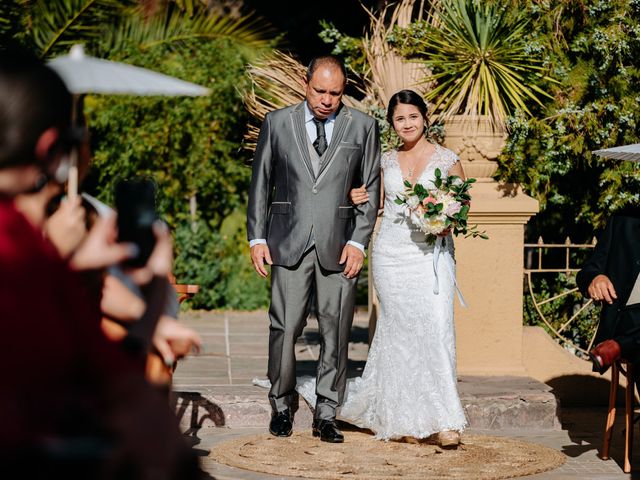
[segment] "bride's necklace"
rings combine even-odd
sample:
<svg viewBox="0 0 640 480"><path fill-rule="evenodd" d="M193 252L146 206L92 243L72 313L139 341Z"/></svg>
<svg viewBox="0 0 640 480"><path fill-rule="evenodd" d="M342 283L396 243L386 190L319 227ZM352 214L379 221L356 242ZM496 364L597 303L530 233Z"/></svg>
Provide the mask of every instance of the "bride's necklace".
<svg viewBox="0 0 640 480"><path fill-rule="evenodd" d="M408 172L407 179L411 180L413 178L417 164L419 163L426 148L427 147L423 147L421 153L415 158L413 162L410 166L408 164Z"/></svg>
<svg viewBox="0 0 640 480"><path fill-rule="evenodd" d="M408 169L408 177L409 179L413 178L413 177L417 163L420 160L415 160L413 164L414 165L409 166Z"/></svg>

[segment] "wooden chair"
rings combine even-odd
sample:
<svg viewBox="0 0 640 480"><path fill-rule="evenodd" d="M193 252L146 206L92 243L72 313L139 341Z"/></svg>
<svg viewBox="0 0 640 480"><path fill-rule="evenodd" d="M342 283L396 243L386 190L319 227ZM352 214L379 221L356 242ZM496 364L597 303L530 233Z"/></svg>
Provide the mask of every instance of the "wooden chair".
<svg viewBox="0 0 640 480"><path fill-rule="evenodd" d="M631 472L631 457L633 445L634 414L635 390L633 365L625 360L618 360L612 367L608 412L605 429L602 449L600 457L604 460L610 459L609 453L616 413L616 400L620 374L626 377L625 396L625 434L624 463L623 470L626 474Z"/></svg>
<svg viewBox="0 0 640 480"><path fill-rule="evenodd" d="M180 304L185 300L192 297L199 292L200 286L195 284L178 284L174 275L169 273L169 280L178 295L178 300Z"/></svg>

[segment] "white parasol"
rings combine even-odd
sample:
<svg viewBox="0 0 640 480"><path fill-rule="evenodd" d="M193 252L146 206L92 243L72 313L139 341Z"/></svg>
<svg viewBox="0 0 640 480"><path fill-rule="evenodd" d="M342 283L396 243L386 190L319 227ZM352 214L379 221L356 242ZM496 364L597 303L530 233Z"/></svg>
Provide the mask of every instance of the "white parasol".
<svg viewBox="0 0 640 480"><path fill-rule="evenodd" d="M618 160L622 160L640 162L640 143L632 144L593 151L593 154L601 157L614 159Z"/></svg>
<svg viewBox="0 0 640 480"><path fill-rule="evenodd" d="M106 94L120 94L141 96L152 95L185 96L205 96L211 93L209 89L186 81L147 69L120 62L115 62L85 55L83 45L74 45L71 49L69 54L49 60L48 65L58 73L73 94L85 94L89 93Z"/></svg>

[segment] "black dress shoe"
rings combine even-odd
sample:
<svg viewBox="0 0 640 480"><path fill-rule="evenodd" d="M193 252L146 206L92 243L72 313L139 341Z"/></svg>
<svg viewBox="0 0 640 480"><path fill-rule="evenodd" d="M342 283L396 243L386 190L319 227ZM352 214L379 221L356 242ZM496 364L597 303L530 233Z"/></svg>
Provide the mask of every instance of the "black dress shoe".
<svg viewBox="0 0 640 480"><path fill-rule="evenodd" d="M339 431L334 420L314 420L312 427L312 433L314 437L320 437L321 441L332 443L340 443L344 442L344 438L343 434Z"/></svg>
<svg viewBox="0 0 640 480"><path fill-rule="evenodd" d="M292 420L291 411L288 409L281 412L276 412L272 413L272 417L270 422L269 429L270 433L275 436L280 437L287 437L291 435L292 431Z"/></svg>

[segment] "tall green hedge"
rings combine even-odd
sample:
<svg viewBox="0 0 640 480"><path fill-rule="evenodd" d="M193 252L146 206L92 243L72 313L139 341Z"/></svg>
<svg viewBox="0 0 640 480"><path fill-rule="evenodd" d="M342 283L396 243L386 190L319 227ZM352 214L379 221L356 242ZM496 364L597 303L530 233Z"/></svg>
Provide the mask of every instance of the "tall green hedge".
<svg viewBox="0 0 640 480"><path fill-rule="evenodd" d="M199 308L228 308L251 309L267 305L268 284L252 271L244 231L244 211L251 171L247 165L248 153L240 148L248 117L239 92L246 86L245 68L247 60L242 50L228 39L188 43L177 50L164 44L144 50L132 46L120 54L124 61L184 79L211 88L211 96L193 98L177 97L146 97L94 96L87 98L85 109L92 137L94 157L91 175L97 186L97 196L108 202L112 202L113 186L118 179L141 175L153 178L158 186L158 203L160 212L174 232L176 253L175 272L180 283L200 283L201 291L191 302L191 306ZM196 219L191 217L190 198L193 194L197 199Z"/></svg>

